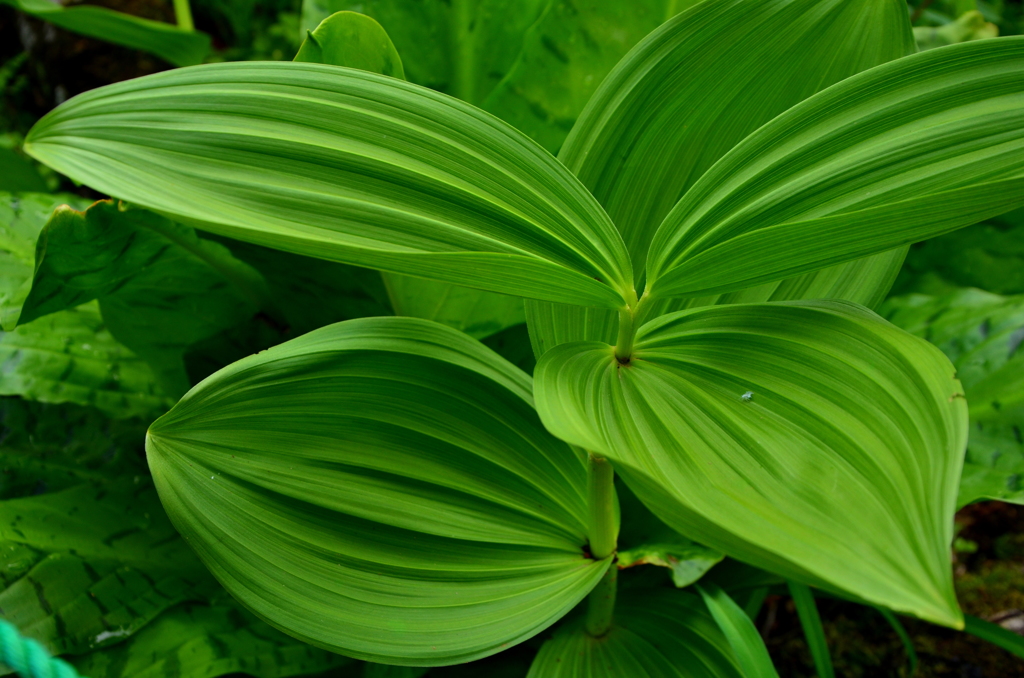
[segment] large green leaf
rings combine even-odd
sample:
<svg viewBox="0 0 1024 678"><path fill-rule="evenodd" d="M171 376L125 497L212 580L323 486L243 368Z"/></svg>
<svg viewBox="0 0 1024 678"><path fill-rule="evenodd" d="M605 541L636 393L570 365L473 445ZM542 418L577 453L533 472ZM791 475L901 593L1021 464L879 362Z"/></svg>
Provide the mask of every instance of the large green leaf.
<svg viewBox="0 0 1024 678"><path fill-rule="evenodd" d="M16 9L70 31L119 45L149 52L177 66L185 66L200 63L210 50L210 37L204 33L183 30L171 24L145 19L102 7L87 5L68 6L49 0L0 0Z"/></svg>
<svg viewBox="0 0 1024 678"><path fill-rule="evenodd" d="M353 660L302 643L276 630L228 599L209 605L185 604L168 611L128 641L114 648L73 659L72 663L81 675L91 678L214 678L225 674L253 676L257 678L283 678L335 669L330 675L339 678L359 675L351 665ZM337 667L346 667L341 673Z"/></svg>
<svg viewBox="0 0 1024 678"><path fill-rule="evenodd" d="M732 0L705 3L667 22L629 53L603 82L563 147L559 157L596 196L618 227L630 251L638 282L644 273L649 245L656 229L678 200L716 161L754 130L810 95L860 71L915 51L904 4L897 0L796 0ZM658 313L717 303L741 303L805 298L841 298L872 306L881 301L903 261L903 249L781 281L775 281L749 289L667 302ZM614 313L528 301L526 306L537 356L561 342L590 340L613 342L618 321Z"/></svg>
<svg viewBox="0 0 1024 678"><path fill-rule="evenodd" d="M945 625L962 626L948 559L956 492L967 434L967 408L952 366L937 348L890 325L871 312L846 302L821 301L706 307L664 316L640 328L631 362L620 364L608 344L570 343L547 352L535 370L537 407L546 426L564 440L612 459L618 472L659 518L682 533L727 554L799 581L840 591Z"/></svg>
<svg viewBox="0 0 1024 678"><path fill-rule="evenodd" d="M734 290L830 266L940 234L1010 210L1024 203L1024 36L961 44L908 56L851 77L801 102L745 138L697 181L664 220L652 242L648 263L648 291L654 296L690 296Z"/></svg>
<svg viewBox="0 0 1024 678"><path fill-rule="evenodd" d="M941 297L914 295L887 300L882 312L890 321L912 333L927 339L939 347L954 364L965 391L971 422L967 451L958 501L960 506L982 499L998 499L1024 504L1024 443L1021 433L1024 426L1024 297L1004 297L973 289L963 289Z"/></svg>
<svg viewBox="0 0 1024 678"><path fill-rule="evenodd" d="M738 677L743 675L726 640L698 598L687 593L666 591L623 592L617 603L613 625L605 635L595 638L586 633L582 615L570 620L556 631L553 637L544 644L533 663L528 678L707 678L722 676Z"/></svg>
<svg viewBox="0 0 1024 678"><path fill-rule="evenodd" d="M107 193L223 235L312 256L442 280L508 294L613 308L625 305L632 293L628 258L613 224L583 186L556 160L513 128L463 102L393 78L319 63L220 63L162 73L86 92L59 107L34 126L25 143L26 151L67 175Z"/></svg>
<svg viewBox="0 0 1024 678"><path fill-rule="evenodd" d="M171 519L220 581L243 604L279 628L316 645L380 663L426 665L457 663L497 652L544 629L575 605L599 580L610 562L586 556L585 464L570 448L546 433L533 409L530 378L464 334L429 321L399 318L371 318L335 324L231 365L197 386L150 429L147 444L150 466Z"/></svg>
<svg viewBox="0 0 1024 678"><path fill-rule="evenodd" d="M161 390L149 365L114 339L100 315L98 306L94 302L43 317L9 332L0 332L0 395L14 395L49 403L73 403L93 406L115 417L149 416L166 409L171 403Z"/></svg>
<svg viewBox="0 0 1024 678"><path fill-rule="evenodd" d="M34 268L36 245L39 235L55 209L62 205L69 205L82 210L91 202L76 196L66 195L0 193L0 328L11 330L17 325L25 299L31 290Z"/></svg>
<svg viewBox="0 0 1024 678"><path fill-rule="evenodd" d="M137 476L98 486L84 484L56 493L0 502L0 603L5 619L17 626L21 632L43 643L50 652L78 654L124 640L165 610L182 601L208 596L216 585L185 543L178 537L161 508L149 478Z"/></svg>

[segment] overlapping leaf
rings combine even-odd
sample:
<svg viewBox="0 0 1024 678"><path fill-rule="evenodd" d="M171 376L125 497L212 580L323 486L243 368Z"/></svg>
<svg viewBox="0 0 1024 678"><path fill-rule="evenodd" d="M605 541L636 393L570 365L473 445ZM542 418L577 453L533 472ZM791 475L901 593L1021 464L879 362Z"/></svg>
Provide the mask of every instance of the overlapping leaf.
<svg viewBox="0 0 1024 678"><path fill-rule="evenodd" d="M148 478L138 476L98 486L82 484L60 492L0 502L0 570L3 587L0 603L5 618L25 634L43 643L52 652L78 654L124 640L165 610L180 602L210 595L216 585L167 520Z"/></svg>
<svg viewBox="0 0 1024 678"><path fill-rule="evenodd" d="M849 303L821 301L708 307L665 316L642 327L630 363L618 363L610 346L596 343L567 344L547 352L535 371L537 406L545 425L562 439L611 458L631 488L667 524L706 545L796 580L832 588L952 627L962 624L947 563L956 493L967 432L966 405L952 366L936 348L895 328L868 311Z"/></svg>
<svg viewBox="0 0 1024 678"><path fill-rule="evenodd" d="M225 587L248 608L290 634L323 647L381 663L427 665L456 663L491 654L537 633L563 615L593 587L609 564L585 556L585 466L571 449L545 432L533 409L528 377L465 335L433 322L379 317L339 323L238 362L204 381L150 428L147 445L149 461L165 507L178 528Z"/></svg>
<svg viewBox="0 0 1024 678"><path fill-rule="evenodd" d="M569 620L543 645L531 668L528 678L619 678L627 675L633 678L710 678L720 676L739 677L743 674L726 640L697 597L683 592L649 591L620 597L616 607L613 627L603 636L595 639L586 633L582 616Z"/></svg>
<svg viewBox="0 0 1024 678"><path fill-rule="evenodd" d="M972 42L905 57L854 76L798 104L748 136L699 179L666 217L653 240L647 264L650 294L658 296L690 296L729 291L833 265L947 232L1013 209L1024 203L1024 37Z"/></svg>
<svg viewBox="0 0 1024 678"><path fill-rule="evenodd" d="M317 64L289 63L235 63L176 70L94 90L69 101L40 121L26 139L26 151L64 173L105 192L221 234L303 254L441 280L504 293L616 308L625 304L631 292L629 262L614 226L582 185L549 154L509 126L467 104L393 78Z"/></svg>
<svg viewBox="0 0 1024 678"><path fill-rule="evenodd" d="M971 419L969 439L958 501L960 506L985 498L1024 503L1024 399L1024 298L999 296L974 289L963 289L941 297L911 295L888 300L882 310L888 319L912 333L927 339L943 350L956 367L958 376L964 387Z"/></svg>
<svg viewBox="0 0 1024 678"><path fill-rule="evenodd" d="M150 416L165 410L171 403L160 387L153 371L147 363L114 339L100 315L97 303L91 303L43 317L9 332L0 331L0 395L16 395L48 403L70 403L93 406L115 417Z"/></svg>
<svg viewBox="0 0 1024 678"><path fill-rule="evenodd" d="M659 224L683 194L726 152L763 124L814 93L856 73L914 52L906 10L901 2L858 0L799 0L795 2L732 0L703 4L667 22L624 58L600 87L560 152L560 158L596 196L616 223L630 251L636 280L642 280L650 242ZM717 303L738 303L807 298L842 298L873 306L883 298L904 257L902 249L790 279L725 294L715 294L664 303L658 313ZM614 341L617 319L612 313L530 301L526 304L536 355L562 342L587 340Z"/></svg>
<svg viewBox="0 0 1024 678"><path fill-rule="evenodd" d="M102 7L89 5L68 6L48 0L0 0L14 8L70 31L116 44L152 53L177 66L200 64L209 51L211 39L205 33L183 30L171 24L145 19Z"/></svg>
<svg viewBox="0 0 1024 678"><path fill-rule="evenodd" d="M384 29L370 17L354 12L338 12L324 19L316 28L309 31L293 61L302 62L332 64L404 79L404 71L401 58Z"/></svg>

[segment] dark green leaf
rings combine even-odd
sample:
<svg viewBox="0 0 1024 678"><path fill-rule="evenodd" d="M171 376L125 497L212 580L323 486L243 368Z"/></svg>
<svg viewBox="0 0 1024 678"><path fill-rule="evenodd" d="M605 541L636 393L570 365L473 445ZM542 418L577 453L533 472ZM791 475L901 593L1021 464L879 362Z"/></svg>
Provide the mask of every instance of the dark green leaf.
<svg viewBox="0 0 1024 678"><path fill-rule="evenodd" d="M113 338L102 318L95 301L82 306L46 316L9 332L0 332L0 371L4 375L0 383L0 395L14 395L49 403L71 403L93 406L115 417L150 416L166 409L171 403L159 387L155 376L149 365Z"/></svg>
<svg viewBox="0 0 1024 678"><path fill-rule="evenodd" d="M698 585L698 589L712 616L727 639L746 678L779 678L775 669L762 639L748 615L729 596L725 591L712 583L705 586Z"/></svg>
<svg viewBox="0 0 1024 678"><path fill-rule="evenodd" d="M794 582L788 582L789 590L796 608L814 664L818 678L834 678L835 673L832 664L831 657L814 597L808 586Z"/></svg>
<svg viewBox="0 0 1024 678"><path fill-rule="evenodd" d="M188 547L178 537L159 504L151 482L143 475L100 486L84 484L56 493L0 502L0 606L6 619L26 635L40 641L52 654L80 653L124 640L168 608L182 601L208 596L216 586Z"/></svg>
<svg viewBox="0 0 1024 678"><path fill-rule="evenodd" d="M45 181L30 161L24 158L12 149L0 147L0 191L21 192L40 192L44 193L48 191L48 187Z"/></svg>
<svg viewBox="0 0 1024 678"><path fill-rule="evenodd" d="M953 627L961 625L949 564L955 498L967 432L967 408L952 365L935 347L896 328L870 312L845 301L808 301L707 307L664 316L641 327L630 363L620 365L611 346L594 342L561 345L545 354L535 371L537 407L547 428L568 442L608 457L625 481L661 520L697 541L755 565L816 586L837 589Z"/></svg>
<svg viewBox="0 0 1024 678"><path fill-rule="evenodd" d="M300 642L274 629L229 599L211 605L185 604L165 613L128 641L114 648L73 659L73 664L81 674L90 678L212 678L226 674L242 673L259 678L283 678L314 673L337 667L348 667L352 660ZM330 674L338 677L359 675L347 672Z"/></svg>
<svg viewBox="0 0 1024 678"><path fill-rule="evenodd" d="M627 594L619 596L612 628L604 635L596 639L587 634L582 615L569 620L544 644L533 663L528 678L689 678L738 677L744 675L727 642L696 596L669 590Z"/></svg>
<svg viewBox="0 0 1024 678"><path fill-rule="evenodd" d="M965 631L991 643L1024 660L1024 638L1017 634L1002 627L970 615L965 615Z"/></svg>
<svg viewBox="0 0 1024 678"><path fill-rule="evenodd" d="M182 30L171 24L145 19L99 6L83 5L67 6L48 0L0 0L14 8L70 31L119 45L152 53L177 66L186 66L200 63L210 50L210 37L204 33Z"/></svg>
<svg viewBox="0 0 1024 678"><path fill-rule="evenodd" d="M610 562L586 557L586 468L579 456L544 430L532 406L530 378L464 334L433 322L403 318L371 318L332 325L233 364L200 384L151 427L147 443L148 456L162 499L174 523L229 592L257 614L298 638L363 659L390 664L439 665L489 655L540 632L574 606L599 580Z"/></svg>
<svg viewBox="0 0 1024 678"><path fill-rule="evenodd" d="M918 657L912 639L896 616L890 611L884 608L879 608L874 608L882 615L891 626L903 644L905 652L907 656L908 667L907 676L911 678L916 675L916 671L918 666ZM965 619L965 624L969 617L968 615Z"/></svg>

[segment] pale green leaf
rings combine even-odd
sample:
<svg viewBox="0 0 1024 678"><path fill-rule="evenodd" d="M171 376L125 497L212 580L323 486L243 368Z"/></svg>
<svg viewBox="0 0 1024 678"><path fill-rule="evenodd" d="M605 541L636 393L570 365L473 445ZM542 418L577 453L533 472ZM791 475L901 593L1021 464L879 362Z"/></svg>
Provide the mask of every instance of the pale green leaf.
<svg viewBox="0 0 1024 678"><path fill-rule="evenodd" d="M627 55L604 81L571 133L559 156L601 202L621 232L633 259L634 276L641 282L653 233L681 196L724 154L764 123L813 94L860 71L914 52L905 5L898 0L796 0L728 0L703 3L667 22ZM873 306L883 299L903 261L902 249L784 280L727 293L667 301L656 310L659 314L703 305L813 298L839 298ZM567 341L614 341L618 322L615 313L529 301L525 302L536 355Z"/></svg>
<svg viewBox="0 0 1024 678"><path fill-rule="evenodd" d="M31 290L34 268L36 244L40 233L56 208L62 205L68 205L83 210L92 202L75 196L65 195L0 193L0 327L7 330L15 329L20 316L23 302Z"/></svg>
<svg viewBox="0 0 1024 678"><path fill-rule="evenodd" d="M963 624L953 591L948 555L957 487L967 435L967 408L952 365L935 347L898 329L867 310L847 302L821 301L707 307L664 316L640 328L631 362L620 365L608 344L569 343L547 352L535 370L537 407L546 426L563 440L611 458L622 477L660 519L693 539L737 558L804 583L837 590L953 627Z"/></svg>
<svg viewBox="0 0 1024 678"><path fill-rule="evenodd" d="M890 321L912 333L927 339L940 348L954 364L965 391L971 423L958 503L962 506L983 499L997 499L1019 503L1024 503L1024 399L1024 296L1005 297L970 288L939 297L911 295L889 299L881 311Z"/></svg>
<svg viewBox="0 0 1024 678"><path fill-rule="evenodd" d="M196 387L150 429L147 441L149 464L171 519L218 579L242 604L295 637L352 656L386 664L443 665L489 655L538 633L572 608L599 580L610 563L586 556L586 468L577 455L543 428L532 406L530 378L464 334L434 322L402 318L371 318L332 325L228 366Z"/></svg>
<svg viewBox="0 0 1024 678"><path fill-rule="evenodd" d="M210 37L204 33L183 30L172 24L151 20L97 6L85 5L66 6L50 0L0 0L16 9L70 31L107 42L151 53L177 66L186 66L200 63L210 50Z"/></svg>
<svg viewBox="0 0 1024 678"><path fill-rule="evenodd" d="M728 641L746 678L779 678L775 669L763 641L749 616L732 599L726 592L712 584L705 587L697 586L706 605Z"/></svg>
<svg viewBox="0 0 1024 678"><path fill-rule="evenodd" d="M745 138L699 179L666 217L652 243L648 263L648 291L654 296L691 296L733 290L838 264L947 232L1011 210L1024 203L1024 36L972 42L908 56L853 76L801 102Z"/></svg>
<svg viewBox="0 0 1024 678"><path fill-rule="evenodd" d="M330 673L339 678L359 675L349 672L352 660L300 642L276 630L229 599L209 605L184 604L166 613L126 642L114 648L72 659L72 663L81 675L91 678L206 678L239 673L257 678L283 678L345 667L343 673Z"/></svg>
<svg viewBox="0 0 1024 678"><path fill-rule="evenodd" d="M387 34L376 21L366 15L347 11L335 13L326 18L313 30L309 31L293 61L330 64L363 70L404 79L404 73L401 58Z"/></svg>
<svg viewBox="0 0 1024 678"><path fill-rule="evenodd" d="M149 416L166 409L171 403L161 390L149 365L114 339L101 317L96 302L52 314L20 326L14 331L0 333L0 395L14 395L49 403L71 403L93 406L115 417Z"/></svg>
<svg viewBox="0 0 1024 678"><path fill-rule="evenodd" d="M185 543L177 535L160 506L150 480L142 475L103 485L83 484L60 492L0 502L0 606L6 620L16 625L22 633L39 641L53 654L77 654L123 641L167 609L180 602L210 595L216 585Z"/></svg>
<svg viewBox="0 0 1024 678"><path fill-rule="evenodd" d="M982 13L976 10L971 10L963 14L954 21L944 25L935 27L929 26L922 26L914 27L913 32L916 43L920 51L927 50L967 41L998 37L999 32L998 27L994 24L987 22Z"/></svg>
<svg viewBox="0 0 1024 678"><path fill-rule="evenodd" d="M697 597L686 593L666 590L622 593L617 603L613 625L605 635L595 639L586 633L582 615L567 621L542 647L531 668L528 678L689 678L738 677L744 675L724 637Z"/></svg>
<svg viewBox="0 0 1024 678"><path fill-rule="evenodd" d="M320 64L255 62L215 64L166 72L94 90L68 101L36 124L25 142L26 151L65 174L107 193L223 235L312 256L435 279L509 294L614 308L624 305L631 293L629 262L617 232L599 205L561 164L512 127L458 100L385 76Z"/></svg>

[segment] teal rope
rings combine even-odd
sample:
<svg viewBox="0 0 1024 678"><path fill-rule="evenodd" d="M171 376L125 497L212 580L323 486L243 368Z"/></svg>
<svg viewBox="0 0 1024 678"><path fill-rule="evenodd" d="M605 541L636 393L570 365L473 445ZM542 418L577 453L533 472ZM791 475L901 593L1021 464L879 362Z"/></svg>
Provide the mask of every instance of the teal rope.
<svg viewBox="0 0 1024 678"><path fill-rule="evenodd" d="M35 640L23 637L15 627L5 620L0 619L0 661L24 678L81 678L73 667L60 659L50 657L47 651Z"/></svg>

